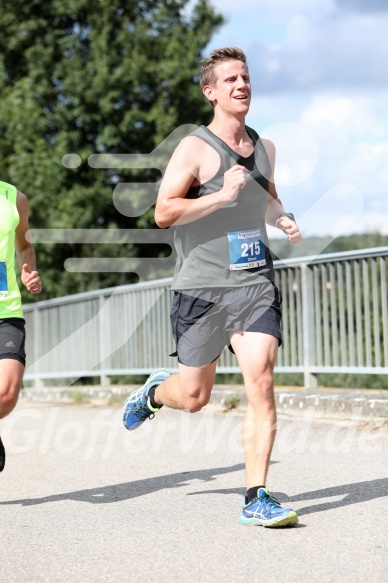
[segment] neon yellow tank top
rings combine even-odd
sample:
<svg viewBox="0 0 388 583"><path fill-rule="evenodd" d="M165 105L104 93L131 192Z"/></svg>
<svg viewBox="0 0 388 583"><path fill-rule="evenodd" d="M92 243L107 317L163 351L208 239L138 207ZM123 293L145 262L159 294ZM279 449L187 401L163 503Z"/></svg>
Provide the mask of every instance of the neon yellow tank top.
<svg viewBox="0 0 388 583"><path fill-rule="evenodd" d="M0 319L13 317L22 318L23 316L20 291L17 284L14 262L15 260L15 232L20 220L16 204L17 198L17 189L12 185L0 181Z"/></svg>

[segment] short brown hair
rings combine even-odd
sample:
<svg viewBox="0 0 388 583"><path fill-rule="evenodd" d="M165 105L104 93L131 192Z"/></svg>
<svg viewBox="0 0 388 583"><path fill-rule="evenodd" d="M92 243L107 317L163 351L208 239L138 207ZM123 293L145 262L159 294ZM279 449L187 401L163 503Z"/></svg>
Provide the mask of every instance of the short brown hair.
<svg viewBox="0 0 388 583"><path fill-rule="evenodd" d="M217 80L214 71L216 66L221 62L236 60L242 61L248 70L247 60L246 56L241 49L234 47L227 47L214 50L207 59L202 61L201 67L199 73L199 82L202 89L207 85L215 85Z"/></svg>

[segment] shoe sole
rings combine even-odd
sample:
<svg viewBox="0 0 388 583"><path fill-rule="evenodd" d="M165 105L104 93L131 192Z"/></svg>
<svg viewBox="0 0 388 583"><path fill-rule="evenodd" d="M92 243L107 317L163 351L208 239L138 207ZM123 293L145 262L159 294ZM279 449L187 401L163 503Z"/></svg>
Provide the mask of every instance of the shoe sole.
<svg viewBox="0 0 388 583"><path fill-rule="evenodd" d="M275 528L280 527L293 526L298 523L298 517L295 511L292 511L285 517L279 520L274 519L273 521L265 521L255 518L250 519L248 518L240 518L239 521L240 524L248 526L261 526L269 528Z"/></svg>

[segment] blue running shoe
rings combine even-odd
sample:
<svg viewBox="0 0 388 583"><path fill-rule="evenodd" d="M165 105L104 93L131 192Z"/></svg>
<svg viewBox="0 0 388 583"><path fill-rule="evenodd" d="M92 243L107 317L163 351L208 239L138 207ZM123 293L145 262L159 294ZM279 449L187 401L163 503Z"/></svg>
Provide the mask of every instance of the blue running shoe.
<svg viewBox="0 0 388 583"><path fill-rule="evenodd" d="M249 503L243 504L242 513L238 523L245 525L259 525L267 527L276 527L291 526L298 523L298 518L297 513L290 508L283 508L277 500L270 494L266 488L258 488L257 497L252 500Z"/></svg>
<svg viewBox="0 0 388 583"><path fill-rule="evenodd" d="M152 408L148 395L150 388L156 385L159 385L171 375L171 373L165 369L159 369L150 375L143 387L140 388L130 394L125 403L123 411L123 422L126 429L133 430L140 426L147 418L152 419L159 410L159 408Z"/></svg>

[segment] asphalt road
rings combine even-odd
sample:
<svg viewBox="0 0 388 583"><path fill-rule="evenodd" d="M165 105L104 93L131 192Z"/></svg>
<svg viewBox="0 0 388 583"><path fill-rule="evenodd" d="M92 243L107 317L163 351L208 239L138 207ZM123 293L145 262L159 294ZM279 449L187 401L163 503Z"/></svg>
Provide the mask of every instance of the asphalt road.
<svg viewBox="0 0 388 583"><path fill-rule="evenodd" d="M301 520L297 527L282 529L240 526L238 522L244 485L243 457L240 439L242 415L234 412L218 413L211 410L191 415L163 409L153 421L148 421L136 431L128 432L121 426L121 409L79 405L57 406L21 402L11 416L1 422L0 431L8 453L6 468L0 476L0 583L113 582L275 582L340 583L387 581L388 563L386 550L388 526L388 430L352 425L346 422L313 421L283 418L280 423L267 485L278 497L298 511Z"/></svg>

